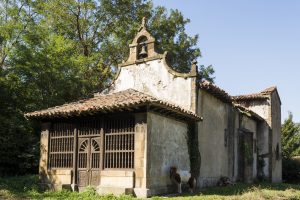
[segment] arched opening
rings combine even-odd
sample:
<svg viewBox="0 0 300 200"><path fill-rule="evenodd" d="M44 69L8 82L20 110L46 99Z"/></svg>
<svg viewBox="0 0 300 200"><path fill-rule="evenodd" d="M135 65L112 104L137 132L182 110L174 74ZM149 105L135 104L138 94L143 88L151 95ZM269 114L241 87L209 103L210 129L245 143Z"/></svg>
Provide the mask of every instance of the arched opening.
<svg viewBox="0 0 300 200"><path fill-rule="evenodd" d="M147 40L148 40L146 36L141 36L137 41L138 45L137 46L137 59L141 59L149 57L148 56Z"/></svg>

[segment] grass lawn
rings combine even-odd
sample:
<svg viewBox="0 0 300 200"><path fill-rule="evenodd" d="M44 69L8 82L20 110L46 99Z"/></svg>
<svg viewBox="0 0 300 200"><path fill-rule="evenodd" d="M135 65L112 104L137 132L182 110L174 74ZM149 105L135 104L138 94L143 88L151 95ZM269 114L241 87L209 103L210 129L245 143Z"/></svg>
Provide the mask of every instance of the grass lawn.
<svg viewBox="0 0 300 200"><path fill-rule="evenodd" d="M238 184L234 186L224 187L215 187L202 190L201 192L194 195L186 194L182 196L177 196L169 197L169 199L177 200L181 199L186 200L191 199L195 200L200 199L206 200L217 199L247 199L251 200L256 199L271 199L273 200L300 199L300 185L282 184L273 184L263 183L254 185L246 184ZM97 194L93 188L89 188L84 192L80 193L67 191L54 192L48 191L41 191L38 187L38 178L35 174L34 175L28 176L5 178L0 178L0 199L57 199L61 200L66 199L92 200L97 199L106 200L110 199L117 200L127 200L136 199L132 197L124 195L117 197L111 195L101 196ZM166 197L154 197L151 199L166 199Z"/></svg>

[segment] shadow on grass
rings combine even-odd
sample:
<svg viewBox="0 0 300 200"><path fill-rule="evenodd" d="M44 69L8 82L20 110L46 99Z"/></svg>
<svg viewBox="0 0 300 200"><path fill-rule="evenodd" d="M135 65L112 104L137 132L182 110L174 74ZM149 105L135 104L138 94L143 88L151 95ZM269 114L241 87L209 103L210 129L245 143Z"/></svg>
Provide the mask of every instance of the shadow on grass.
<svg viewBox="0 0 300 200"><path fill-rule="evenodd" d="M26 198L27 193L31 191L41 192L40 188L39 190L38 181L38 175L24 175L26 176L8 177L4 178L0 178L0 197L3 198L8 198L8 197L17 199L21 198ZM3 197L3 193L7 195Z"/></svg>
<svg viewBox="0 0 300 200"><path fill-rule="evenodd" d="M0 178L0 199L16 199L20 200L29 199L51 199L66 200L64 199L72 200L76 200L80 199L89 200L132 200L133 197L126 195L122 195L118 197L111 195L105 195L103 196L99 195L93 187L87 187L84 191L79 193L77 192L73 192L68 190L54 191L45 191L39 188L39 182L38 175L29 175L25 176L13 177L4 178Z"/></svg>
<svg viewBox="0 0 300 200"><path fill-rule="evenodd" d="M201 191L194 194L185 194L181 196L188 196L209 195L217 195L226 196L241 195L248 192L256 190L260 190L264 189L278 191L284 191L290 189L300 190L300 185L289 184L283 183L277 183L279 184L273 183L274 184L268 183L249 184L241 183L237 183L236 185L223 187L214 187L204 188L200 190Z"/></svg>
<svg viewBox="0 0 300 200"><path fill-rule="evenodd" d="M38 187L38 175L29 175L25 176L14 177L4 178L0 178L0 199L41 199L45 198L56 199L78 199L79 197L83 199L132 199L131 197L117 198L112 197L114 196L103 196L100 198L100 195L96 194L95 191L87 191L85 195L85 193L81 193L79 194L75 192L66 191L52 192L48 191L44 192ZM252 184L247 184L239 183L233 186L221 187L213 187L202 189L199 193L191 194L187 193L182 195L184 197L198 196L201 195L210 196L214 195L227 196L242 195L245 193L260 190L267 189L265 190L284 191L290 189L294 189L300 191L300 185L296 185L283 183L275 184L266 183Z"/></svg>

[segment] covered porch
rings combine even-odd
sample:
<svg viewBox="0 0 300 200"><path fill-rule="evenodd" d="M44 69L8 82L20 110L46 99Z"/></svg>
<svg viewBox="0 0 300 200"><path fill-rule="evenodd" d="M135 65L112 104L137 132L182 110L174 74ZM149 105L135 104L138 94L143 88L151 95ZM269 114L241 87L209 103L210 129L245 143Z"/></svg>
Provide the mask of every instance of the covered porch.
<svg viewBox="0 0 300 200"><path fill-rule="evenodd" d="M150 132L158 138L160 133L164 134L165 130L154 129L156 125L149 121L148 116L152 113L163 118L155 117L161 121L165 121L165 117L169 118L174 120L164 122L170 126L176 126L177 124L169 124L179 121L179 126L183 127L181 135L186 134L185 121L197 121L201 118L190 111L169 103L162 101L143 93L133 90L128 90L107 95L102 95L92 98L48 109L26 114L28 118L42 120L41 142L40 173L41 184L46 187L56 190L63 188L68 188L77 191L81 191L87 186L92 186L96 188L99 193L128 194L133 194L140 197L146 197L154 193L155 189L149 192L152 183L148 176L152 176L147 168L161 170L162 166L152 166L147 163L148 158L152 159L148 149L152 148L150 144ZM160 185L160 191L167 191L164 189L162 190ZM163 176L167 176L164 171ZM163 126L168 129L165 124Z"/></svg>

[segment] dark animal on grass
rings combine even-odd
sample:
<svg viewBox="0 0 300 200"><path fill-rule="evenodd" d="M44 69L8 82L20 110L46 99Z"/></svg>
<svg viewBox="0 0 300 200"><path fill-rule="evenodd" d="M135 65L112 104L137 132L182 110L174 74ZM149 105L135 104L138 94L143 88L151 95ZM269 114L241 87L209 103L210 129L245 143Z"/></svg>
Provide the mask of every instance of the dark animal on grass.
<svg viewBox="0 0 300 200"><path fill-rule="evenodd" d="M229 181L231 180L227 177L221 177L217 184L219 186L223 186L236 185L231 181Z"/></svg>
<svg viewBox="0 0 300 200"><path fill-rule="evenodd" d="M180 176L177 172L177 168L175 167L171 167L170 170L170 177L171 181L175 184L177 188L177 192L180 194L182 193L181 186L181 178Z"/></svg>

